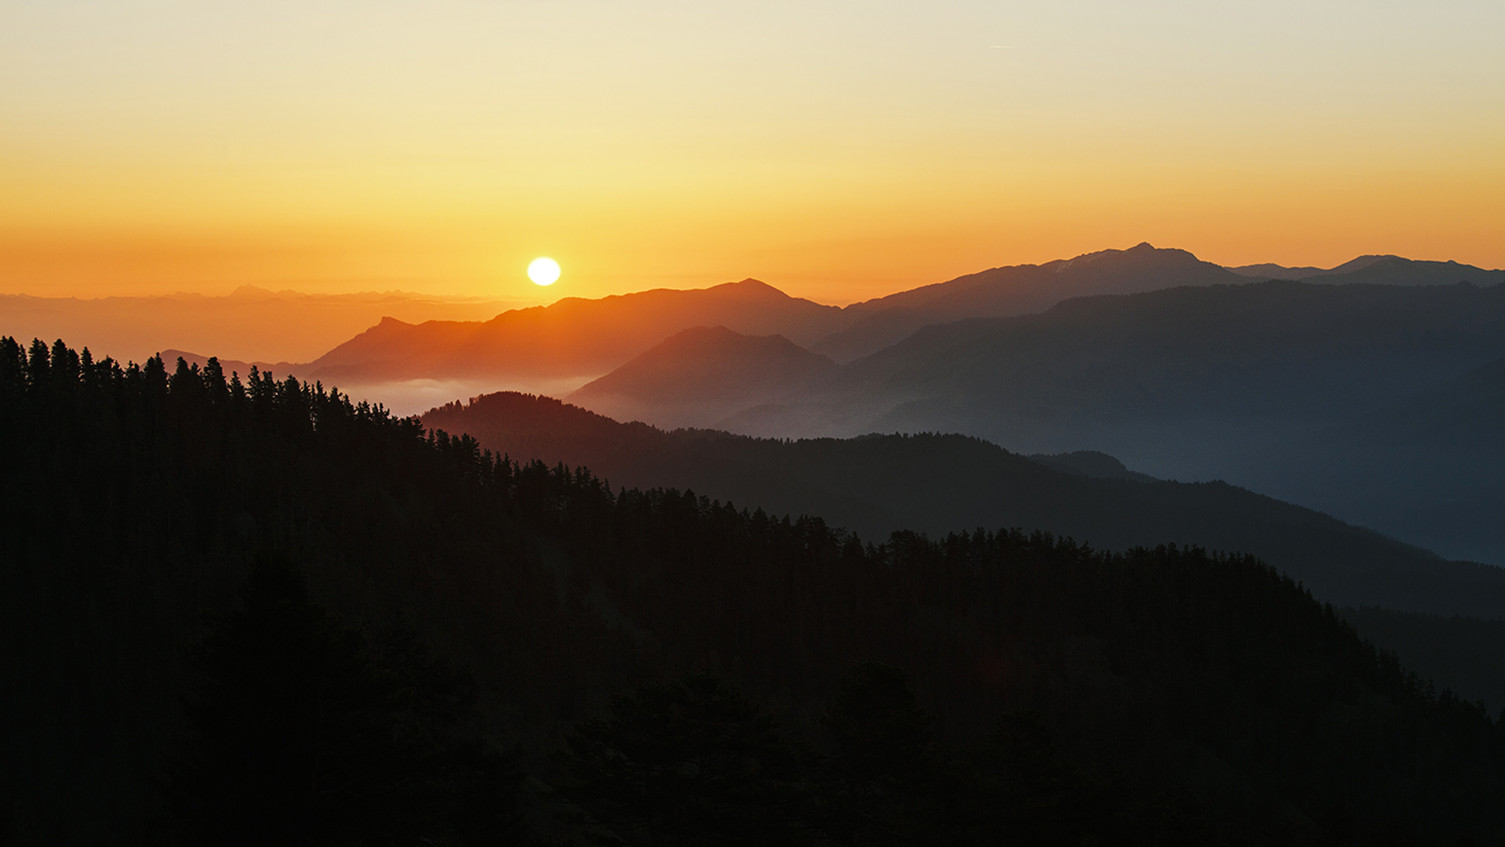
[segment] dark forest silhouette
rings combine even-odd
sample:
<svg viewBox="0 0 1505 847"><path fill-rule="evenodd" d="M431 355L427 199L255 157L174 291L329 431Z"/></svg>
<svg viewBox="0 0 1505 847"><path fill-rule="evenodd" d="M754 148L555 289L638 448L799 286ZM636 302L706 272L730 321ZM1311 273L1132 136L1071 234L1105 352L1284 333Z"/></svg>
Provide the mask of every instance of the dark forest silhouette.
<svg viewBox="0 0 1505 847"><path fill-rule="evenodd" d="M67 347L0 339L0 620L4 628L0 829L12 843L227 843L294 831L303 843L489 843L504 837L584 839L592 832L630 843L1083 843L1495 843L1505 830L1495 799L1505 787L1505 738L1488 713L1432 686L1360 640L1333 610L1255 558L1168 545L1108 554L1047 534L997 528L935 538L904 531L873 544L810 517L769 516L672 489L614 491L585 469L512 461L317 385L153 360L126 367ZM357 788L306 813L301 795L276 777L311 749L325 751L320 776ZM250 798L273 806L249 825L231 810ZM329 725L299 723L312 693Z"/></svg>

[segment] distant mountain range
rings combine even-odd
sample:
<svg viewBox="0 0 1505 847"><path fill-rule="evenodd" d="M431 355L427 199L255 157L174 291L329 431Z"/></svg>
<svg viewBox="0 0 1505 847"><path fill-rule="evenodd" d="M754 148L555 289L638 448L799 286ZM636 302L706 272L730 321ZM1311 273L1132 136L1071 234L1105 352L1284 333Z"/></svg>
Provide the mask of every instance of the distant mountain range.
<svg viewBox="0 0 1505 847"><path fill-rule="evenodd" d="M172 348L243 361L307 362L388 315L405 320L439 319L464 321L488 318L513 304L497 299L444 297L399 292L371 292L347 294L310 294L243 286L226 296L186 294L88 299L0 294L0 333L26 339L63 340L89 348L96 359L108 356L120 361L144 362L150 355Z"/></svg>
<svg viewBox="0 0 1505 847"><path fill-rule="evenodd" d="M132 359L167 348L247 362L275 362L302 377L333 383L367 385L405 380L491 380L499 389L511 382L570 379L578 386L618 368L670 336L695 327L723 326L747 336L781 335L800 346L843 363L880 351L926 326L979 317L1008 317L1042 312L1063 301L1086 296L1140 293L1173 287L1234 285L1255 278L1318 279L1326 283L1434 285L1467 281L1482 287L1505 281L1505 273L1449 262L1421 262L1393 256L1365 256L1331 269L1254 265L1230 269L1199 260L1189 252L1141 244L1125 250L1106 250L1042 264L1000 267L839 308L792 297L753 279L694 290L654 290L590 300L568 297L551 305L495 312L498 303L395 294L309 295L244 287L229 297L110 298L97 301L0 295L0 330L21 337L74 337L100 354ZM366 326L365 330L309 359L298 359L283 341L321 326L326 337L338 338L341 326Z"/></svg>
<svg viewBox="0 0 1505 847"><path fill-rule="evenodd" d="M980 317L1003 317L1041 312L1062 301L1083 296L1136 293L1170 287L1226 285L1248 281L1228 269L1202 261L1184 250L1158 249L1143 243L1127 250L1107 250L1043 264L1002 267L848 306L848 311L858 317L851 326L818 342L813 349L845 362L868 355L900 341L924 326Z"/></svg>
<svg viewBox="0 0 1505 847"><path fill-rule="evenodd" d="M1237 274L1258 279L1314 280L1338 284L1449 285L1465 282L1481 286L1496 285L1505 281L1505 270L1487 270L1451 261L1418 261L1392 255L1366 255L1330 269L1310 267L1285 267L1274 264L1259 264L1230 268Z"/></svg>
<svg viewBox="0 0 1505 847"><path fill-rule="evenodd" d="M329 381L494 376L596 378L672 335L694 327L722 325L744 334L762 335L777 334L806 345L844 324L843 310L790 296L754 279L697 290L655 290L594 300L567 298L549 306L504 312L487 322L429 322L414 324L388 319L299 369L300 375Z"/></svg>
<svg viewBox="0 0 1505 847"><path fill-rule="evenodd" d="M1505 272L1449 262L1415 261L1388 255L1364 256L1330 269L1265 264L1226 268L1202 261L1186 251L1141 244L1126 250L1106 250L1042 264L1001 267L838 308L791 297L755 279L686 291L655 290L593 300L567 298L549 306L509 310L502 301L379 292L320 296L246 286L223 298L192 295L79 299L0 294L0 332L22 338L63 338L121 360L139 360L167 348L247 362L285 363L299 375L331 382L368 384L415 379L504 381L570 378L578 385L611 371L673 334L699 326L724 326L746 335L781 335L801 346L844 363L887 347L926 325L978 317L1004 317L1041 312L1061 301L1084 296L1137 293L1171 287L1233 284L1251 279L1308 279L1337 284L1448 285L1464 281L1483 287L1505 282Z"/></svg>
<svg viewBox="0 0 1505 847"><path fill-rule="evenodd" d="M864 414L855 430L965 431L1034 451L1097 448L1142 465L1139 444L1170 421L1226 422L1231 427L1264 431L1345 420L1505 356L1505 288L1341 286L1276 281L1201 288L1176 288L1128 296L1080 298L1033 316L973 319L926 327L901 342L848 365L814 392L792 394L791 412L782 419L762 410L779 434L859 434L833 424L811 423L812 410L834 421Z"/></svg>
<svg viewBox="0 0 1505 847"><path fill-rule="evenodd" d="M799 346L844 364L877 352L928 326L982 317L1009 317L1042 312L1064 301L1087 296L1143 293L1167 288L1225 286L1249 283L1249 274L1201 261L1186 251L1141 244L1126 250L1108 250L1044 264L1002 267L840 308L789 296L753 278L696 290L655 290L591 300L568 298L547 306L505 312L486 322L429 321L417 324L388 319L296 370L304 378L361 382L421 378L580 378L581 383L604 375L675 334L691 328L722 326L746 336L780 335ZM1456 263L1418 262L1388 257L1364 257L1328 271L1314 270L1323 282L1422 285L1468 281L1484 287L1505 280L1505 271L1485 271Z"/></svg>

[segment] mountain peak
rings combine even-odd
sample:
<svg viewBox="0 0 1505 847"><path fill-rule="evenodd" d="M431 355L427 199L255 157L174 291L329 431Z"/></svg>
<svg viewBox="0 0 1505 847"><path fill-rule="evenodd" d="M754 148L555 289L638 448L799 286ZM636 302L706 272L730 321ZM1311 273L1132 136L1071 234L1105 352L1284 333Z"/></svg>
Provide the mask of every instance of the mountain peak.
<svg viewBox="0 0 1505 847"><path fill-rule="evenodd" d="M1363 270L1379 264L1391 264L1408 262L1409 260L1395 254L1365 254L1333 268L1327 273L1338 274Z"/></svg>
<svg viewBox="0 0 1505 847"><path fill-rule="evenodd" d="M1098 268L1102 266L1126 265L1141 266L1147 263L1154 264L1199 265L1203 263L1194 254L1178 248L1158 248L1146 241L1127 249L1111 249L1082 254L1072 258L1048 263L1044 267L1052 268L1057 274L1089 267Z"/></svg>
<svg viewBox="0 0 1505 847"><path fill-rule="evenodd" d="M651 404L675 403L687 414L693 406L696 414L687 419L680 417L671 421L660 417L650 422L666 425L703 425L836 370L836 362L799 346L780 335L747 335L722 326L697 326L676 333L610 373L580 388L568 398L614 417L632 418L652 411Z"/></svg>
<svg viewBox="0 0 1505 847"><path fill-rule="evenodd" d="M742 297L770 299L792 299L788 294L775 287L760 280L750 277L739 281L726 283L714 286L712 290L719 290Z"/></svg>

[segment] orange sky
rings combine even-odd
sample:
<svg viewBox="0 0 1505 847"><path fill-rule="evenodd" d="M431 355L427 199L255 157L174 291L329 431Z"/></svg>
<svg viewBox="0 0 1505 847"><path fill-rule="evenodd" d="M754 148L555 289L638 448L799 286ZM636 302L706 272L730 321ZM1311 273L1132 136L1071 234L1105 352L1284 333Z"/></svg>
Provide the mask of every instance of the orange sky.
<svg viewBox="0 0 1505 847"><path fill-rule="evenodd" d="M139 0L0 3L0 292L82 297L189 290L221 295L244 283L320 292L390 289L540 301L659 287L697 287L754 275L793 294L840 304L1007 263L1038 262L1147 240L1229 265L1267 261L1328 266L1374 251L1505 268L1505 50L1505 8L1495 0L1417 4L1324 0L1244 2L1063 2L1054 4L791 2L403 2L214 4ZM558 258L565 276L550 290L530 286L523 269L536 254Z"/></svg>

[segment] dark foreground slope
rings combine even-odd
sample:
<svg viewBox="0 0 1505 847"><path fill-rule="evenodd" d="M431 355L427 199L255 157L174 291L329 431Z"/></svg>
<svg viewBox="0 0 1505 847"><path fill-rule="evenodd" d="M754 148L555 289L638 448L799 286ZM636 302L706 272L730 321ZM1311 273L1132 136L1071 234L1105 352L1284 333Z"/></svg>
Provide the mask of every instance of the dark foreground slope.
<svg viewBox="0 0 1505 847"><path fill-rule="evenodd" d="M1319 843L1497 843L1504 830L1493 800L1505 786L1501 731L1482 711L1435 691L1363 642L1306 592L1255 560L1166 547L1109 555L1047 536L983 530L934 542L906 532L869 547L812 519L769 518L672 491L613 493L587 473L497 461L469 439L452 439L291 380L226 381L217 370L94 363L61 345L21 347L0 340L0 619L4 628L0 828L9 843L480 843L545 837L585 844L584 830L519 782L528 774L558 786L606 843ZM516 741L524 751L510 760L496 751Z"/></svg>

